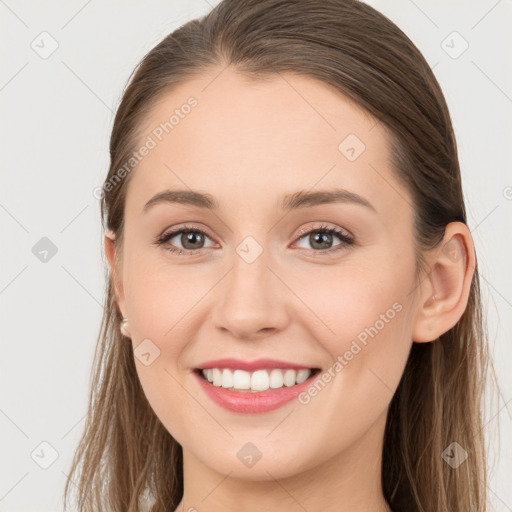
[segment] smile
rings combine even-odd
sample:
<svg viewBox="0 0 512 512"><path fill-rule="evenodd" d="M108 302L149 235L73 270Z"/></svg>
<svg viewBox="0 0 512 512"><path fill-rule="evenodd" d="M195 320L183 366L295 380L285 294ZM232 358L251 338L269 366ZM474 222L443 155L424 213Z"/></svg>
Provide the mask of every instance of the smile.
<svg viewBox="0 0 512 512"><path fill-rule="evenodd" d="M210 368L201 370L202 376L209 382L215 386L236 391L260 392L270 389L279 389L285 387L291 387L305 382L317 369L262 369L251 372L239 369L234 370L227 368Z"/></svg>
<svg viewBox="0 0 512 512"><path fill-rule="evenodd" d="M244 413L262 413L274 410L292 401L303 391L307 388L321 371L319 368L311 368L277 361L263 360L247 363L241 361L224 359L204 364L194 369L193 373L206 396L218 405L231 412Z"/></svg>

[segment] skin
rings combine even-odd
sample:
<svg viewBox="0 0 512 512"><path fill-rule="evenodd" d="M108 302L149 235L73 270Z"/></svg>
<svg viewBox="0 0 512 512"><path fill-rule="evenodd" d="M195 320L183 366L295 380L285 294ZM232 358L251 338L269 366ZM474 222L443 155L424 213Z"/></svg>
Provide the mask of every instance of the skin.
<svg viewBox="0 0 512 512"><path fill-rule="evenodd" d="M112 232L105 235L105 249L122 315L129 319L129 333L134 349L148 337L161 353L148 367L135 358L138 375L148 400L165 427L184 449L184 499L176 510L241 511L388 511L381 489L381 452L387 409L402 374L412 342L430 342L456 324L465 309L474 268L474 248L468 228L460 223L448 224L442 245L425 255L429 265L416 286L412 199L390 169L386 133L381 125L339 93L312 78L288 74L253 82L229 67L219 75L220 67L180 85L157 103L142 128L141 140L193 95L199 104L135 167L127 192L124 240L116 250ZM372 325L397 302L403 307L306 406L294 400L277 410L256 415L230 412L208 399L191 371L208 360L231 356L250 361L265 356L327 370L365 328ZM282 196L301 190L327 190L338 186L363 196L376 211L354 203L323 204L286 213L278 207ZM222 206L217 212L180 204L159 204L142 213L145 203L160 191L180 188L210 193ZM184 246L180 234L166 244L197 251L194 255L177 255L154 243L156 237L186 222L208 233L202 244ZM329 255L326 250L341 243L335 234L319 250L299 230L313 231L323 224L352 234L356 243ZM337 146L352 132L367 146L355 161L349 161ZM249 264L235 250L247 236L253 236L264 252ZM236 453L249 441L263 454L251 469L239 461ZM449 242L452 252L441 250Z"/></svg>

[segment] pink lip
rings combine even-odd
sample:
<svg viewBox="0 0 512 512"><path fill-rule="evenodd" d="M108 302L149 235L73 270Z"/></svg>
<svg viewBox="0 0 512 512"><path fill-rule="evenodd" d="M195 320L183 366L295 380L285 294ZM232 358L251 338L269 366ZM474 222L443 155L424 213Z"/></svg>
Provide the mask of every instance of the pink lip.
<svg viewBox="0 0 512 512"><path fill-rule="evenodd" d="M199 370L193 372L201 387L210 399L227 410L240 413L259 413L268 412L276 409L295 399L298 395L311 385L313 380L321 373L316 373L309 377L305 382L289 387L285 387L259 392L231 391L221 387L215 386L202 377Z"/></svg>
<svg viewBox="0 0 512 512"><path fill-rule="evenodd" d="M231 358L226 358L217 360L207 361L197 366L201 369L220 368L239 369L252 372L253 371L261 369L273 368L288 369L312 369L312 366L306 366L279 360L269 359L260 359L249 362Z"/></svg>

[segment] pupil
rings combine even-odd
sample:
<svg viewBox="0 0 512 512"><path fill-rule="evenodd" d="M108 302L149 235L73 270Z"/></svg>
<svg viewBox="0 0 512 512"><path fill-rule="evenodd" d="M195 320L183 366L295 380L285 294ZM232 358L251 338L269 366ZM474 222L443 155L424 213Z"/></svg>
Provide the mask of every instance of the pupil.
<svg viewBox="0 0 512 512"><path fill-rule="evenodd" d="M184 232L182 236L182 243L185 248L190 248L192 249L197 248L194 244L194 242L201 242L202 234L196 232L192 232L188 231L190 232ZM186 247L189 242L192 244L192 247Z"/></svg>
<svg viewBox="0 0 512 512"><path fill-rule="evenodd" d="M326 248L322 246L322 243L329 243L332 236L331 234L327 233L318 233L314 235L312 235L312 241L310 240L312 247L316 247L314 246L318 244L321 246L316 248L324 249Z"/></svg>

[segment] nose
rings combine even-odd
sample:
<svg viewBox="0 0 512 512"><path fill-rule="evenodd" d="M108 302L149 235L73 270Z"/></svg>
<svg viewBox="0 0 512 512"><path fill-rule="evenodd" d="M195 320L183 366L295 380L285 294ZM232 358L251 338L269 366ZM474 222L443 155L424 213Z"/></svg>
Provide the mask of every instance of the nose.
<svg viewBox="0 0 512 512"><path fill-rule="evenodd" d="M257 340L269 336L286 328L289 321L288 304L290 293L286 287L276 274L275 270L270 268L264 251L255 261L249 263L236 254L233 260L233 267L218 288L218 298L215 302L213 317L214 326L240 340Z"/></svg>

